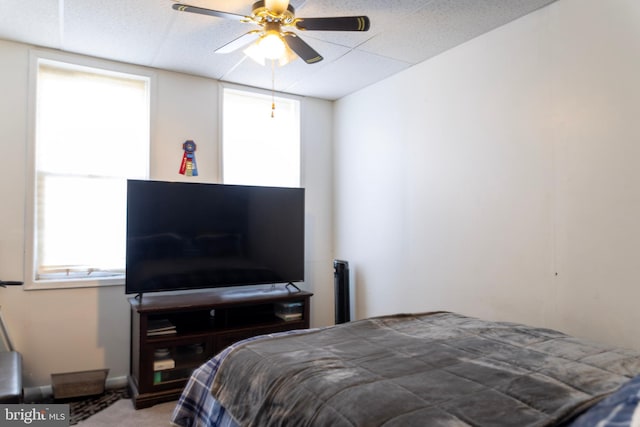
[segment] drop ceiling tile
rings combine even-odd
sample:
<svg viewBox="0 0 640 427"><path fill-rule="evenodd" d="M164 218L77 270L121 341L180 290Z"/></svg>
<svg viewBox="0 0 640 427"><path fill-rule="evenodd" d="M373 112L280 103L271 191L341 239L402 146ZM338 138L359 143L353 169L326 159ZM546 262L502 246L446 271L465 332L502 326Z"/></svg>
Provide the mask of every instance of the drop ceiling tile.
<svg viewBox="0 0 640 427"><path fill-rule="evenodd" d="M306 64L298 60L289 64L285 67L275 67L272 75L272 68L268 65L262 66L249 58L245 58L241 63L222 78L223 81L270 90L273 86L277 92L282 92L284 87L291 82L292 78L302 72L303 68Z"/></svg>
<svg viewBox="0 0 640 427"><path fill-rule="evenodd" d="M174 12L175 18L153 60L153 67L163 68L220 79L232 68L243 59L244 55L241 50L227 54L215 53L215 50L230 41L240 36L253 27L239 22L191 13Z"/></svg>
<svg viewBox="0 0 640 427"><path fill-rule="evenodd" d="M304 94L309 96L335 100L379 81L409 67L407 63L356 50L354 50L335 61L328 64L316 73L302 78L295 84L285 89L287 92Z"/></svg>
<svg viewBox="0 0 640 427"><path fill-rule="evenodd" d="M111 58L127 62L144 65L150 64L159 45L165 37L166 29L174 17L174 13L166 1L167 7L158 7L158 0L138 0L134 1L126 0L64 0L64 15L65 19L63 37L63 49L71 51L100 57Z"/></svg>
<svg viewBox="0 0 640 427"><path fill-rule="evenodd" d="M0 38L46 47L55 48L60 48L60 19L58 7L58 2L54 1L30 0L21 0L17 5L15 0L0 0Z"/></svg>
<svg viewBox="0 0 640 427"><path fill-rule="evenodd" d="M423 61L502 25L554 1L555 0L515 0L510 2L501 0L431 0L423 7L404 18L402 27L390 29L379 36L373 37L358 47L362 50L409 62L414 64Z"/></svg>

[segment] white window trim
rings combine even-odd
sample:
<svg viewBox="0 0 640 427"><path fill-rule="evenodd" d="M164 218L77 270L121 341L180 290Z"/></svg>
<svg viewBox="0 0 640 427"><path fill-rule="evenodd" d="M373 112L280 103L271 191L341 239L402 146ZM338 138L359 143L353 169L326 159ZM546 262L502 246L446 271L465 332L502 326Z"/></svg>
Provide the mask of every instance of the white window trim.
<svg viewBox="0 0 640 427"><path fill-rule="evenodd" d="M25 225L24 290L35 290L62 289L113 286L124 286L125 280L124 275L115 277L104 278L52 280L37 281L35 277L35 200L36 164L35 160L36 144L36 105L38 66L40 60L49 60L69 64L73 66L96 68L109 73L143 76L149 79L148 89L150 126L149 133L150 146L154 138L154 124L156 115L155 100L156 73L146 68L131 65L116 63L88 57L43 49L30 49L29 58L28 110L26 162L25 185Z"/></svg>
<svg viewBox="0 0 640 427"><path fill-rule="evenodd" d="M224 171L224 145L223 141L224 129L224 120L223 116L224 112L224 89L230 89L270 96L273 94L278 98L285 98L299 101L300 129L300 164L300 188L305 188L305 179L304 154L305 150L303 121L305 108L304 97L281 92L277 92L234 84L226 82L219 82L218 109L219 113L218 140L218 157L219 161L218 170L218 175L217 179L219 183L223 183Z"/></svg>

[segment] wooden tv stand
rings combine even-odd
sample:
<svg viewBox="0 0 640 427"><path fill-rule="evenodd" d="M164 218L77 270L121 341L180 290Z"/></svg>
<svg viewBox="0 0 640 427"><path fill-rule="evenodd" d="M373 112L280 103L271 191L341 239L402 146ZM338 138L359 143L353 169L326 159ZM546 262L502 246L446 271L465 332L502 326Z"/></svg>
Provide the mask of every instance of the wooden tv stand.
<svg viewBox="0 0 640 427"><path fill-rule="evenodd" d="M130 298L131 314L131 342L129 386L134 407L138 409L151 406L157 403L178 399L192 371L232 343L257 335L308 328L310 324L310 299L313 294L305 291L292 291L284 287L260 289L239 288L231 290L190 293L175 295L144 295L140 298ZM275 314L278 303L292 303L301 312L301 316L294 315L292 320L283 320ZM169 329L154 329L158 323L167 323Z"/></svg>

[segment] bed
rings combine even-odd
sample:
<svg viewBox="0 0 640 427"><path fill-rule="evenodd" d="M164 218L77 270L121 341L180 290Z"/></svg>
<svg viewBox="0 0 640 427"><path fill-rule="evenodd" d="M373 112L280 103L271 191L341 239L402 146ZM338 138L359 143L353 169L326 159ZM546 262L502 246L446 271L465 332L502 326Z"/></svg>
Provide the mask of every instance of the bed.
<svg viewBox="0 0 640 427"><path fill-rule="evenodd" d="M640 427L640 353L589 342L552 330L505 322L493 322L449 312L403 314L366 319L329 327L256 337L234 344L194 371L172 415L172 424L180 427L213 426L219 427L284 425L299 426L503 426L625 426Z"/></svg>

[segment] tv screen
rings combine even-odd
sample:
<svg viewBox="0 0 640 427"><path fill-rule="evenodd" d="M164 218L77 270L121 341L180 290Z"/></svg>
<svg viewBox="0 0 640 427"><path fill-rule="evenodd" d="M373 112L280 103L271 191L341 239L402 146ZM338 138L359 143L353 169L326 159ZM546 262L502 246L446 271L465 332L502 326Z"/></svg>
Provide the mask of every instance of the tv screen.
<svg viewBox="0 0 640 427"><path fill-rule="evenodd" d="M126 275L126 294L193 289L296 282L304 281L304 189L154 181L128 180L127 197Z"/></svg>

